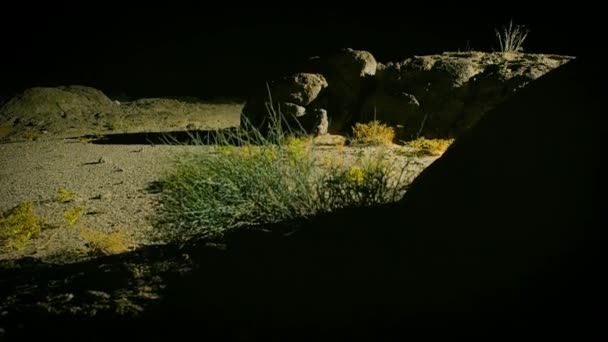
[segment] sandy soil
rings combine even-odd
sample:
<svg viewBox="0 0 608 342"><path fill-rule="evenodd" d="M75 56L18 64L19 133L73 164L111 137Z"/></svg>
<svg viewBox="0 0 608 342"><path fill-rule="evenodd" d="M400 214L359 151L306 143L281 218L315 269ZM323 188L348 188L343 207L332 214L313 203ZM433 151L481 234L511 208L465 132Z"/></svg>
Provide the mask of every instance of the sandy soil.
<svg viewBox="0 0 608 342"><path fill-rule="evenodd" d="M23 250L0 254L0 260L12 259L28 256L50 262L59 262L87 257L87 241L81 233L84 228L106 233L121 232L126 236L131 249L151 243L150 237L152 230L151 218L159 196L149 189L150 185L172 169L175 161L183 152L206 153L208 146L161 145L141 144L97 144L81 137L58 134L49 135L35 141L23 141L0 144L0 188L2 192L0 199L0 212L4 212L25 201L33 201L36 213L46 222L42 232ZM210 114L205 121L196 122L198 127L221 128L234 126L238 121L239 107L231 103L223 107L216 105L219 115ZM375 152L375 148L349 147L338 148L330 144L320 147L318 151L333 158L342 157L353 160L362 155ZM148 120L144 126L139 119L124 128L124 132L163 131L158 122ZM83 214L74 225L69 225L63 214L72 208L84 208ZM68 203L61 203L54 198L61 187L76 193L74 200ZM395 145L389 148L393 157L404 163L408 158L403 147ZM94 126L79 128L79 134L86 135L108 133ZM432 157L416 158L420 164L416 166L419 171L436 159Z"/></svg>

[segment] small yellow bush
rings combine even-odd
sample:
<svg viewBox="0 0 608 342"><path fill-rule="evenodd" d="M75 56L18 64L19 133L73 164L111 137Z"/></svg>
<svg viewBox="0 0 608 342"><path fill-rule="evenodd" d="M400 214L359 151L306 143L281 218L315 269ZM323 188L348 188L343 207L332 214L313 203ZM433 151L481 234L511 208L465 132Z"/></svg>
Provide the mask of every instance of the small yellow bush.
<svg viewBox="0 0 608 342"><path fill-rule="evenodd" d="M360 167L357 166L353 166L349 169L348 174L349 180L358 185L361 185L364 181L365 180L366 172Z"/></svg>
<svg viewBox="0 0 608 342"><path fill-rule="evenodd" d="M454 139L427 139L423 137L406 143L407 145L418 150L418 153L424 155L439 156L443 154L449 147L453 143Z"/></svg>
<svg viewBox="0 0 608 342"><path fill-rule="evenodd" d="M82 228L80 231L80 236L87 242L90 252L97 254L109 255L123 253L129 250L126 235L121 231L116 231L112 233L106 233L86 228Z"/></svg>
<svg viewBox="0 0 608 342"><path fill-rule="evenodd" d="M72 201L75 197L77 193L68 190L62 187L60 188L59 188L55 197L56 201L63 203L67 203Z"/></svg>
<svg viewBox="0 0 608 342"><path fill-rule="evenodd" d="M76 224L76 223L82 215L84 213L85 209L84 207L74 207L64 212L64 218L68 221L68 225L72 226Z"/></svg>
<svg viewBox="0 0 608 342"><path fill-rule="evenodd" d="M307 151L308 142L303 138L289 137L287 140L287 149L289 153L291 158L298 160L303 158L307 155L308 149Z"/></svg>
<svg viewBox="0 0 608 342"><path fill-rule="evenodd" d="M20 250L24 248L33 236L41 231L42 221L39 217L37 217L34 211L32 202L25 202L12 209L4 215L0 215L0 250Z"/></svg>
<svg viewBox="0 0 608 342"><path fill-rule="evenodd" d="M355 142L363 144L380 145L387 145L392 143L395 136L395 132L393 128L380 123L380 122L376 120L365 124L361 123L356 123L353 129L353 137Z"/></svg>

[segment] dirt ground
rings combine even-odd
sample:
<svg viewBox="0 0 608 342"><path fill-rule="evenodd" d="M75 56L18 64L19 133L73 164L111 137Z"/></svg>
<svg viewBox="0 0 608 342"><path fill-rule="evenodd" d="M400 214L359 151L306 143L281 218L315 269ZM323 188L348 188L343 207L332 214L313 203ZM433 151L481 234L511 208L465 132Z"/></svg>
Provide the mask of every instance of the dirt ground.
<svg viewBox="0 0 608 342"><path fill-rule="evenodd" d="M175 161L183 153L207 153L209 146L188 146L176 144L148 144L143 138L127 139L144 132L184 131L188 129L209 129L233 127L238 125L242 104L234 103L200 105L199 115L195 117L172 116L166 111L161 121L155 115L145 114L138 116L110 118L121 123L121 130L108 131L103 125L82 122L75 128L56 133L48 132L33 140L24 139L0 144L0 212L5 212L23 202L30 201L34 204L34 212L44 220L43 230L24 249L0 254L0 261L28 257L50 262L76 261L91 256L90 242L86 231L97 231L106 234L122 234L129 250L152 243L150 238L153 227L151 221L159 195L150 189L151 184L172 170ZM375 147L336 146L333 137L317 139L319 153L333 159L340 158L351 160L376 151ZM395 145L388 148L391 157L403 163L412 158L405 147ZM74 193L74 199L64 204L56 199L59 189L65 189ZM437 157L416 157L416 172L420 171ZM105 136L122 136L125 143L117 142L107 143L93 138ZM69 223L66 214L74 211L82 213L73 225ZM25 132L13 132L14 136L19 137Z"/></svg>

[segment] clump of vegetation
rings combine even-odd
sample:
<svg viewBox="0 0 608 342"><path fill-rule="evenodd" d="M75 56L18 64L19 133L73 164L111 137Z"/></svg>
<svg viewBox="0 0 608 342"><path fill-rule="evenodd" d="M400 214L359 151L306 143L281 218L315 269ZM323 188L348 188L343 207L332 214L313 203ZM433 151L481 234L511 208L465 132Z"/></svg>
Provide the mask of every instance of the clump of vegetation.
<svg viewBox="0 0 608 342"><path fill-rule="evenodd" d="M32 202L24 202L4 214L0 215L0 251L15 250L21 250L27 245L31 238L40 232L43 224L43 220L35 214Z"/></svg>
<svg viewBox="0 0 608 342"><path fill-rule="evenodd" d="M70 202L74 199L77 194L76 192L72 192L62 187L58 189L58 190L55 197L55 200L62 203L66 203Z"/></svg>
<svg viewBox="0 0 608 342"><path fill-rule="evenodd" d="M314 166L306 147L294 139L288 144L286 139L283 144L277 145L262 141L258 144L239 146L215 146L214 153L194 156L179 161L176 171L162 181L163 203L159 225L170 239L185 240L196 237L209 238L221 237L225 232L238 228L276 222L302 216L312 215L315 211L315 204L310 195L313 187L311 183Z"/></svg>
<svg viewBox="0 0 608 342"><path fill-rule="evenodd" d="M185 156L178 160L176 170L159 181L162 203L155 222L163 240L184 242L191 239L221 239L228 231L303 218L349 205L371 205L397 198L393 180L391 165L380 159L357 167L347 168L321 168L314 152L315 145L304 136L302 131L291 127L284 129L284 118L270 107L270 127L264 135L246 121L237 133L217 132L216 144L212 148L212 153L193 154ZM394 137L392 131L377 123L358 130L360 138L389 141ZM369 138L369 132L375 131L375 138Z"/></svg>
<svg viewBox="0 0 608 342"><path fill-rule="evenodd" d="M106 233L86 228L81 228L78 234L86 241L89 251L94 254L109 255L123 253L129 250L129 245L127 237L124 232L120 230L110 233Z"/></svg>
<svg viewBox="0 0 608 342"><path fill-rule="evenodd" d="M25 131L27 132L23 133L23 138L28 141L34 141L38 140L41 136L41 133L36 131Z"/></svg>
<svg viewBox="0 0 608 342"><path fill-rule="evenodd" d="M324 172L319 179L316 190L320 205L326 212L341 208L371 206L395 201L403 196L412 178L408 171L409 163L399 166L389 160L382 152L374 156L362 159L353 164L348 165L341 161L326 163L328 172Z"/></svg>
<svg viewBox="0 0 608 342"><path fill-rule="evenodd" d="M503 31L495 30L496 35L499 41L501 52L506 53L512 53L519 52L523 51L523 43L527 37L529 30L525 29L525 26L519 25L513 26L513 22L511 20L508 27L503 27Z"/></svg>
<svg viewBox="0 0 608 342"><path fill-rule="evenodd" d="M376 145L387 145L392 143L395 137L395 132L393 128L374 120L368 123L356 123L353 129L353 141L357 143L363 144Z"/></svg>
<svg viewBox="0 0 608 342"><path fill-rule="evenodd" d="M406 145L416 149L418 155L422 155L439 156L443 154L449 147L453 143L454 139L427 139L422 137L415 140L407 142Z"/></svg>
<svg viewBox="0 0 608 342"><path fill-rule="evenodd" d="M71 226L75 225L82 215L84 213L85 209L84 207L73 207L64 212L63 216L67 221L69 226Z"/></svg>

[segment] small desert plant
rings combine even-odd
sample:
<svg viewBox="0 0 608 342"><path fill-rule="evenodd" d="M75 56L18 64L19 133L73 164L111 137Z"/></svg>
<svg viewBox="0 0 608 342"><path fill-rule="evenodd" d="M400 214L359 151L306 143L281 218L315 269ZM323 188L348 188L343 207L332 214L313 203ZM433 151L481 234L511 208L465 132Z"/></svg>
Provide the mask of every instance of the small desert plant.
<svg viewBox="0 0 608 342"><path fill-rule="evenodd" d="M353 132L353 138L354 142L362 144L379 145L387 145L392 143L395 136L395 132L393 128L374 120L368 123L356 123L354 127L352 128Z"/></svg>
<svg viewBox="0 0 608 342"><path fill-rule="evenodd" d="M503 27L503 31L495 30L496 35L499 41L501 52L506 53L511 53L524 51L522 46L529 32L524 26L520 25L513 26L513 22L511 20L508 27Z"/></svg>
<svg viewBox="0 0 608 342"><path fill-rule="evenodd" d="M341 208L351 207L373 206L395 201L402 197L412 179L409 169L409 163L399 166L389 161L383 153L365 159L361 159L356 163L349 165L342 162L328 163L328 172L323 173L317 184L317 194L321 208L325 211L330 211Z"/></svg>
<svg viewBox="0 0 608 342"><path fill-rule="evenodd" d="M79 233L81 238L82 238L86 241L89 251L94 254L109 255L122 253L129 250L127 238L123 231L119 230L111 233L106 233L86 228L82 228Z"/></svg>
<svg viewBox="0 0 608 342"><path fill-rule="evenodd" d="M0 251L11 250L20 250L24 248L34 235L39 233L43 224L41 219L35 214L32 202L23 202L3 215L0 215Z"/></svg>
<svg viewBox="0 0 608 342"><path fill-rule="evenodd" d="M419 155L441 156L449 147L453 143L454 139L427 139L423 137L407 142L406 145L413 148L417 150L416 153Z"/></svg>
<svg viewBox="0 0 608 342"><path fill-rule="evenodd" d="M70 191L63 187L60 187L57 192L55 198L55 200L62 203L66 203L70 202L74 199L77 194L76 192Z"/></svg>
<svg viewBox="0 0 608 342"><path fill-rule="evenodd" d="M41 133L36 131L25 131L27 132L23 133L23 138L28 141L34 141L38 140L41 136Z"/></svg>
<svg viewBox="0 0 608 342"><path fill-rule="evenodd" d="M75 225L85 211L85 207L75 207L69 209L65 211L63 215L65 219L66 219L69 226L71 226Z"/></svg>

